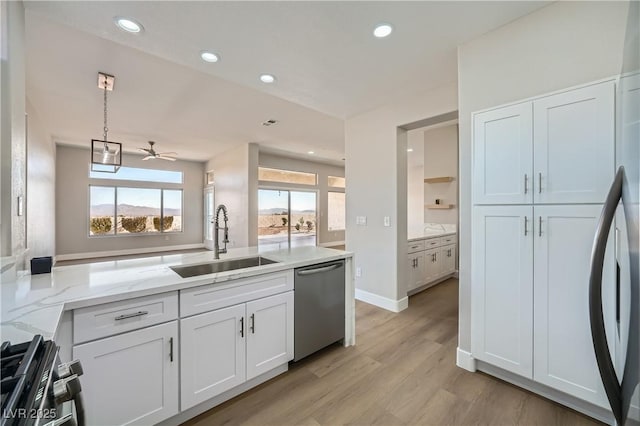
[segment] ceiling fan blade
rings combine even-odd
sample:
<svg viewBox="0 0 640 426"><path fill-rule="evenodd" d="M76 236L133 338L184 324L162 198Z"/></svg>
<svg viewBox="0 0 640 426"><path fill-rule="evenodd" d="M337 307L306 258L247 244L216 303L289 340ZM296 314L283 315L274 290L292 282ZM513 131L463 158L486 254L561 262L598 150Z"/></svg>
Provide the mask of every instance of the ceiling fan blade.
<svg viewBox="0 0 640 426"><path fill-rule="evenodd" d="M155 158L158 158L164 160L172 161L176 161L176 159L171 157L161 156L163 155L159 155Z"/></svg>
<svg viewBox="0 0 640 426"><path fill-rule="evenodd" d="M141 160L145 161L147 160L156 158L156 157L152 155L149 155L145 157Z"/></svg>
<svg viewBox="0 0 640 426"><path fill-rule="evenodd" d="M136 148L141 152L143 152L148 154L149 153L149 149L145 148Z"/></svg>
<svg viewBox="0 0 640 426"><path fill-rule="evenodd" d="M158 155L165 155L171 156L175 156L179 155L175 152L161 152L163 153L158 153Z"/></svg>

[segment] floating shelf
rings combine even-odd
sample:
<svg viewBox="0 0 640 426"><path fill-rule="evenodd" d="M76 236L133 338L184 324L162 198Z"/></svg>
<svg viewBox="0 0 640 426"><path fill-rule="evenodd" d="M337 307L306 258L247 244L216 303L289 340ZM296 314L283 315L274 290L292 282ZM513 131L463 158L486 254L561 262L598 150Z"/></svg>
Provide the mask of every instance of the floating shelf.
<svg viewBox="0 0 640 426"><path fill-rule="evenodd" d="M444 183L453 181L456 178L448 176L444 176L442 177L438 177L424 178L424 182L427 183Z"/></svg>
<svg viewBox="0 0 640 426"><path fill-rule="evenodd" d="M450 209L456 206L453 204L427 204L424 206L428 209Z"/></svg>

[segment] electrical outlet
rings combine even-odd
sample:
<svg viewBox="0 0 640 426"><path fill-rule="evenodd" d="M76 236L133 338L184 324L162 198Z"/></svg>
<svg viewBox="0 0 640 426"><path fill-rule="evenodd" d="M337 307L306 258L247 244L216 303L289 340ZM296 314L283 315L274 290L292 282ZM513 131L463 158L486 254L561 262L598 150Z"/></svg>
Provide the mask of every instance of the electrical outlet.
<svg viewBox="0 0 640 426"><path fill-rule="evenodd" d="M384 225L385 227L389 227L390 225L390 217L388 216L384 216Z"/></svg>
<svg viewBox="0 0 640 426"><path fill-rule="evenodd" d="M360 267L356 267L356 277L361 277L362 275L362 269Z"/></svg>

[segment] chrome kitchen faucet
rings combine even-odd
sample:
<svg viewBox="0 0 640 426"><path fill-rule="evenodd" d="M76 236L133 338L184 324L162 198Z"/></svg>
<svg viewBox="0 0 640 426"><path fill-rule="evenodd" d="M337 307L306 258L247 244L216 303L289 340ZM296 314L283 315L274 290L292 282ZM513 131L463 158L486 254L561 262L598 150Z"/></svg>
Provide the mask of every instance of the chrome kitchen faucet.
<svg viewBox="0 0 640 426"><path fill-rule="evenodd" d="M227 248L226 246L229 241L228 236L228 218L227 209L225 205L221 204L217 208L215 213L214 228L214 259L220 259L219 254L222 253L227 253ZM224 240L223 238L224 248L222 249L219 248L219 230L224 229ZM224 227L220 228L219 223L219 215L221 210L223 213Z"/></svg>

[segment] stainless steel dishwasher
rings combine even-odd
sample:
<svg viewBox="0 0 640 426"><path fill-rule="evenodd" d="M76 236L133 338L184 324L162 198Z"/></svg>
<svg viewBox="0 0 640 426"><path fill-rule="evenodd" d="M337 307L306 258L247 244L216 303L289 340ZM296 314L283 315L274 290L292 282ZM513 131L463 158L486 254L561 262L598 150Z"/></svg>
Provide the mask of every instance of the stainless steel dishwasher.
<svg viewBox="0 0 640 426"><path fill-rule="evenodd" d="M345 260L340 260L295 269L294 314L294 362L299 360L335 342L344 339L345 333Z"/></svg>

